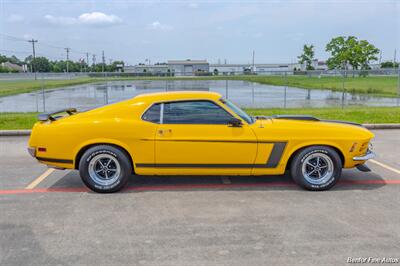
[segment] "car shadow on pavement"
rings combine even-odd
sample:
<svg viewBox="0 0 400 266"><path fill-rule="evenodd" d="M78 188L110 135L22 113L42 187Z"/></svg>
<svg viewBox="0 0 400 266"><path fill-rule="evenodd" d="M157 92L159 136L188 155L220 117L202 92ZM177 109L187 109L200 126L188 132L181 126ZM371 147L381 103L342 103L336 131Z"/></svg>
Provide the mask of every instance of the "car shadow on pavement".
<svg viewBox="0 0 400 266"><path fill-rule="evenodd" d="M289 173L285 173L285 175L275 176L133 176L131 177L126 187L122 192L126 193L133 192L156 191L177 191L182 190L186 191L207 190L230 190L234 191L241 190L302 190L292 180ZM362 173L357 170L344 170L340 181L331 191L356 190L371 190L380 188L386 185L384 179L379 175L372 172L366 173ZM79 190L81 188L84 192L85 186L79 176L78 171L70 171L52 184L49 189Z"/></svg>

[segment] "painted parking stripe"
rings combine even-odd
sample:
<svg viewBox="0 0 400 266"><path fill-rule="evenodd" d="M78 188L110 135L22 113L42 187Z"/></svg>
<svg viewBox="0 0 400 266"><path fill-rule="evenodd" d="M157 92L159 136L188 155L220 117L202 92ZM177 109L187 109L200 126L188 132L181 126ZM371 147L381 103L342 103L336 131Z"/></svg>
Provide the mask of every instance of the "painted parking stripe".
<svg viewBox="0 0 400 266"><path fill-rule="evenodd" d="M51 168L49 168L41 175L34 180L26 187L24 188L27 190L31 190L35 188L39 184L47 177L52 173L53 173L55 169Z"/></svg>
<svg viewBox="0 0 400 266"><path fill-rule="evenodd" d="M251 183L229 184L204 184L160 185L131 186L126 188L121 191L159 191L174 190L197 189L213 189L246 188L250 188L281 187L298 187L292 182L269 182L267 183ZM0 195L24 194L37 193L64 192L89 192L90 190L85 187L76 187L74 188L44 188L22 189L0 190ZM343 180L339 181L339 184L348 185L400 185L400 180L389 180L376 179L372 180Z"/></svg>
<svg viewBox="0 0 400 266"><path fill-rule="evenodd" d="M388 165L382 163L372 159L368 161L371 162L380 166L386 169L396 173L399 174L400 174L400 170L399 170Z"/></svg>

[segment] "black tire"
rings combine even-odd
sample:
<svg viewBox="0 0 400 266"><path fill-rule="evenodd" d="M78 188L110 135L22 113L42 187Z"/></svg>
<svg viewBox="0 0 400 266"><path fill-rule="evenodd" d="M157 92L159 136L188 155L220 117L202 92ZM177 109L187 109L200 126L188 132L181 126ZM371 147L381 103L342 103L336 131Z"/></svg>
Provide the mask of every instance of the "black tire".
<svg viewBox="0 0 400 266"><path fill-rule="evenodd" d="M291 163L290 168L291 175L294 181L300 186L308 190L319 191L327 190L333 187L340 179L342 170L342 160L336 151L330 147L322 146L312 146L300 150L294 157Z"/></svg>
<svg viewBox="0 0 400 266"><path fill-rule="evenodd" d="M132 166L128 156L130 156L123 151L116 147L108 145L99 145L90 148L84 153L79 162L79 173L85 185L92 190L99 193L110 193L119 191L126 185L132 173Z"/></svg>

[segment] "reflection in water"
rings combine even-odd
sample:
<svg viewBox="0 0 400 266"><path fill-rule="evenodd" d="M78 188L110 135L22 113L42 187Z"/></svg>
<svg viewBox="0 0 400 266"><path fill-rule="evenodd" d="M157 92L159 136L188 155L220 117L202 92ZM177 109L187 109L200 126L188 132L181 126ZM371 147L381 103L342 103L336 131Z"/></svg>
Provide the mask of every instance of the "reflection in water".
<svg viewBox="0 0 400 266"><path fill-rule="evenodd" d="M374 97L346 92L337 92L326 90L314 90L280 86L264 85L252 82L232 80L166 80L138 80L136 81L111 81L101 84L89 84L81 85L60 89L48 90L43 94L41 91L0 98L0 112L42 112L43 110L50 111L62 108L71 107L75 107L79 109L86 109L131 98L138 94L154 92L188 90L205 91L214 91L219 93L243 107L271 108L312 107L344 106L351 105L386 106L399 106L399 100L395 98Z"/></svg>

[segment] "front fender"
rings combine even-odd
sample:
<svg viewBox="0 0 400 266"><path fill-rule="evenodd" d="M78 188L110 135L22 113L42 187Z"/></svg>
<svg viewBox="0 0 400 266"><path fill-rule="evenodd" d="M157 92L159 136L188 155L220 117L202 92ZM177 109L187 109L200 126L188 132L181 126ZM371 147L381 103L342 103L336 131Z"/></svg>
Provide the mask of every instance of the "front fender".
<svg viewBox="0 0 400 266"><path fill-rule="evenodd" d="M342 162L344 167L352 167L354 166L349 163L352 157L352 156L348 151L346 154L346 149L349 144L346 143L349 141L318 141L318 142L309 140L311 141L303 141L299 143L297 143L293 145L289 145L287 152L288 156L286 156L286 161L282 163L286 165L295 153L300 150L307 147L314 146L327 146L331 147L335 149L339 152L339 156L342 158L343 162ZM351 146L351 143L350 145L347 150L349 150Z"/></svg>

